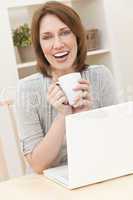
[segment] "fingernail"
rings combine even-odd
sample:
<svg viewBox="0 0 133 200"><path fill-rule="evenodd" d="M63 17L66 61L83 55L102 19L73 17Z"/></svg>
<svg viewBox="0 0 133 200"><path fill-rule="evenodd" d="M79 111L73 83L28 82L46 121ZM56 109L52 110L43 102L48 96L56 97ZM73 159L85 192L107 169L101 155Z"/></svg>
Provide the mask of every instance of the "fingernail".
<svg viewBox="0 0 133 200"><path fill-rule="evenodd" d="M60 85L58 81L54 84L59 85Z"/></svg>
<svg viewBox="0 0 133 200"><path fill-rule="evenodd" d="M76 105L73 105L74 108L76 108Z"/></svg>

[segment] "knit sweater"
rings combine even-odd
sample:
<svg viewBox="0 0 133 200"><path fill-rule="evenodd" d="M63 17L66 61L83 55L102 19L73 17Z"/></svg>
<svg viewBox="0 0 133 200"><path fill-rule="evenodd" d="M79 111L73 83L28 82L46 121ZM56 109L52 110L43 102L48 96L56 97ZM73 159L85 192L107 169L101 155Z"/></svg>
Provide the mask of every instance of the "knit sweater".
<svg viewBox="0 0 133 200"><path fill-rule="evenodd" d="M52 82L51 78L44 77L41 73L37 73L23 79L19 80L17 91L17 112L19 119L20 132L21 132L20 140L21 144L21 148L24 154L24 155L33 151L36 146L43 138L47 133L53 121L57 114L57 111L48 103L47 98L47 94L48 88ZM83 71L81 73L82 78L90 81L91 87L91 91L93 98L93 102L92 109L94 109L106 106L112 105L117 103L117 98L114 80L111 73L108 68L103 65L90 65ZM66 144L65 140L61 147L57 160L53 163L53 167L63 163L67 161ZM48 152L44 152L44 157Z"/></svg>

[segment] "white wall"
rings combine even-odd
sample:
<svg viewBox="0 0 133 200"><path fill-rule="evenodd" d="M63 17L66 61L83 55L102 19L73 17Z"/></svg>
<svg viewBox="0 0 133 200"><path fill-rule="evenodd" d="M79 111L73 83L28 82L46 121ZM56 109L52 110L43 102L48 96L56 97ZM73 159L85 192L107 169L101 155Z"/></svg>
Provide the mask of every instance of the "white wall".
<svg viewBox="0 0 133 200"><path fill-rule="evenodd" d="M4 150L1 139L0 137L0 181L2 181L8 179L8 172L5 159L3 150Z"/></svg>
<svg viewBox="0 0 133 200"><path fill-rule="evenodd" d="M16 85L17 77L17 73L16 69L15 58L13 53L14 52L9 49L13 48L12 43L9 25L8 19L8 15L6 11L6 1L3 1L1 5L0 3L0 26L1 24L0 33L0 95L2 90L2 89L7 87ZM5 118L3 114L3 108L0 107L0 139L2 140L0 144L0 149L3 149L3 154L1 151L0 156L0 180L3 180L7 178L8 177L8 173L5 167L6 163L6 160L4 160L5 149L1 148L5 146L6 146L5 142L3 142L2 136L4 136L5 132L5 129L7 129L7 133L9 134L11 133L10 130L8 122L8 118ZM4 114L6 114L5 111ZM10 147L9 150L10 152Z"/></svg>
<svg viewBox="0 0 133 200"><path fill-rule="evenodd" d="M10 31L8 17L8 13L6 12L6 8L0 8L0 22L1 26L0 33L0 92L2 88L5 87L16 85L17 77L17 72L16 68L15 59L13 51L11 51L11 47L14 51L13 46L13 44L12 43Z"/></svg>
<svg viewBox="0 0 133 200"><path fill-rule="evenodd" d="M133 94L133 1L129 0L119 0L115 1L109 0L104 0L108 27L109 32L110 36L109 36L111 41L110 42L112 50L113 59L114 67L114 73L115 71L117 81L121 88L122 88L127 91L127 94L129 92Z"/></svg>

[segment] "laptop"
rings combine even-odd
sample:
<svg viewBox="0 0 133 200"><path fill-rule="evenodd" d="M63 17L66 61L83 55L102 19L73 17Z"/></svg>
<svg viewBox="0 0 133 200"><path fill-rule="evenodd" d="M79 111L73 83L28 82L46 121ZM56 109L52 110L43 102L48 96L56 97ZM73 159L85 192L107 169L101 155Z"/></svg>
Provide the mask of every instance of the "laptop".
<svg viewBox="0 0 133 200"><path fill-rule="evenodd" d="M126 175L133 173L133 102L127 102L119 104L105 107L70 115L66 116L66 134L67 146L68 164L66 165L48 169L44 171L44 175L50 179L70 189L78 188L83 186L100 182L110 179Z"/></svg>

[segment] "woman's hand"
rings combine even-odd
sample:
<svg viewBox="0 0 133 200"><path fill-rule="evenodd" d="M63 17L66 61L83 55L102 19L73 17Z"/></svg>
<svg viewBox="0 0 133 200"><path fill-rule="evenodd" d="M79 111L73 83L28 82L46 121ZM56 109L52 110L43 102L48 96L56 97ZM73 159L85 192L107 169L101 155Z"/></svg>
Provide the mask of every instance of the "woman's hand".
<svg viewBox="0 0 133 200"><path fill-rule="evenodd" d="M47 99L50 104L60 113L64 115L71 114L72 114L72 108L69 104L68 106L68 102L67 99L64 93L60 87L56 83L52 83L54 84L51 84L48 90Z"/></svg>
<svg viewBox="0 0 133 200"><path fill-rule="evenodd" d="M73 113L81 112L83 111L87 111L91 109L92 105L92 96L90 90L90 84L88 80L82 80L84 79L80 80L78 85L73 89L76 91L82 91L79 96L77 96L75 100L75 104L73 106Z"/></svg>

